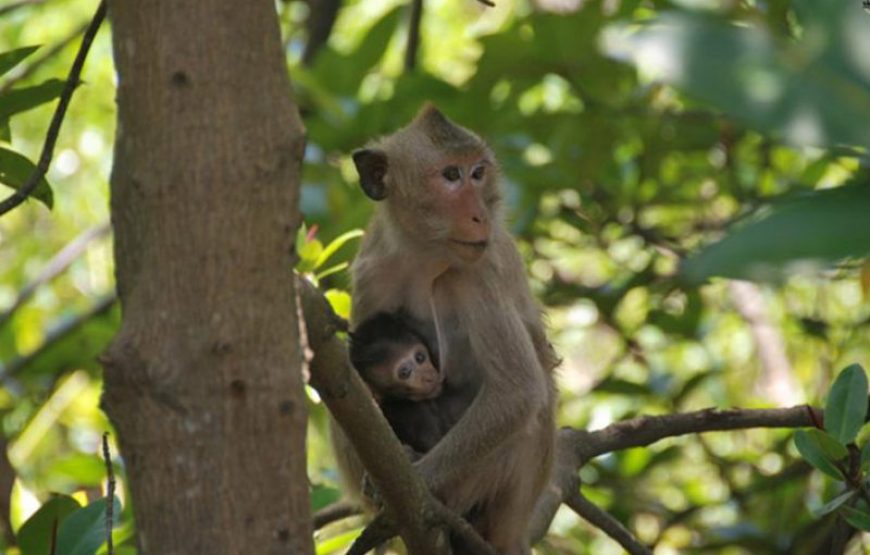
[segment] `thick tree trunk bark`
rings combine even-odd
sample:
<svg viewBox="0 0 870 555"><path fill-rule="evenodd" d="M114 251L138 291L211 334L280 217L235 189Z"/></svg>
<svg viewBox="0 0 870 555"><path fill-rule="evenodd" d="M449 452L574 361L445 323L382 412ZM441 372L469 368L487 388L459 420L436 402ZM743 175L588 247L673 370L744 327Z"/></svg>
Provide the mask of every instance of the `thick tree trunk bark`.
<svg viewBox="0 0 870 555"><path fill-rule="evenodd" d="M118 130L111 184L117 284L124 315L120 332L105 356L105 408L117 430L131 488L140 550L144 554L312 553L305 457L306 411L292 264L294 237L298 222L298 176L304 145L303 129L292 100L273 2L269 0L109 0L118 77Z"/></svg>

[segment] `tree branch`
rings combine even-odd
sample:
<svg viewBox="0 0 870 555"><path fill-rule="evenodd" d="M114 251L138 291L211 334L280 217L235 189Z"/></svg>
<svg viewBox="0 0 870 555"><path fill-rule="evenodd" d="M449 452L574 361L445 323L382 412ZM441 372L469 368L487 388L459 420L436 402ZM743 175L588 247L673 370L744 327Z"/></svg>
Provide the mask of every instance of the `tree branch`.
<svg viewBox="0 0 870 555"><path fill-rule="evenodd" d="M565 501L567 505L586 521L600 529L617 542L631 555L652 555L652 551L641 543L615 518L592 503L578 491L574 491Z"/></svg>
<svg viewBox="0 0 870 555"><path fill-rule="evenodd" d="M414 70L416 66L418 53L420 44L420 28L422 19L423 7L423 0L412 0L407 43L405 54L404 65L406 72L410 72Z"/></svg>
<svg viewBox="0 0 870 555"><path fill-rule="evenodd" d="M0 314L0 329L10 319L18 308L31 297L40 286L50 281L56 277L81 255L92 241L106 235L109 230L108 222L100 225L90 228L79 235L66 245L56 254L51 258L39 274L21 290L12 305Z"/></svg>
<svg viewBox="0 0 870 555"><path fill-rule="evenodd" d="M317 511L313 516L313 526L314 530L318 530L332 523L349 517L358 515L362 512L360 507L356 504L348 501L342 500L327 506Z"/></svg>
<svg viewBox="0 0 870 555"><path fill-rule="evenodd" d="M28 64L19 69L17 68L7 75L2 86L0 86L0 94L4 93L11 89L16 83L28 77L46 62L55 56L59 53L87 29L88 23L84 23L54 45L48 50L40 53L36 58L32 58Z"/></svg>
<svg viewBox="0 0 870 555"><path fill-rule="evenodd" d="M301 295L310 345L314 353L311 363L311 384L315 387L334 418L340 424L386 504L393 509L398 530L410 552L416 555L445 555L448 549L448 539L443 529L432 525L436 520L432 509L435 500L413 468L359 375L350 367L345 344L336 335L336 319L330 306L317 289L301 277L297 282Z"/></svg>
<svg viewBox="0 0 870 555"><path fill-rule="evenodd" d="M78 84L82 68L93 40L106 14L106 1L102 0L84 35L78 52L71 68L54 114L50 123L39 161L27 181L0 203L0 216L10 211L20 205L30 196L46 173L52 159L54 149L64 117L73 93Z"/></svg>
<svg viewBox="0 0 870 555"><path fill-rule="evenodd" d="M309 15L305 24L308 34L308 38L302 56L302 62L306 67L311 66L318 52L327 42L337 18L338 12L341 6L341 0L309 0Z"/></svg>
<svg viewBox="0 0 870 555"><path fill-rule="evenodd" d="M530 536L534 542L543 537L559 506L579 491L578 470L593 458L608 453L630 448L647 446L665 438L704 432L759 428L789 428L812 427L821 421L821 410L805 405L781 409L732 409L724 410L708 409L692 412L658 416L640 417L617 423L593 432L564 427L559 433L554 471L547 489L538 501L529 526Z"/></svg>
<svg viewBox="0 0 870 555"><path fill-rule="evenodd" d="M4 382L13 377L54 344L63 339L89 320L109 310L117 300L116 294L109 294L99 300L85 312L68 319L48 333L42 343L34 350L24 355L14 359L5 365L0 365L0 382Z"/></svg>

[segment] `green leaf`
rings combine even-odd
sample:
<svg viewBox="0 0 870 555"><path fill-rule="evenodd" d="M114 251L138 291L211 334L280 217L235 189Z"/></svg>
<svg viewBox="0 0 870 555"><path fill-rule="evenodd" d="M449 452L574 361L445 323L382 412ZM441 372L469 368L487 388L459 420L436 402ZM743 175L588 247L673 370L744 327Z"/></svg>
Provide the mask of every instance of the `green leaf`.
<svg viewBox="0 0 870 555"><path fill-rule="evenodd" d="M339 316L345 319L349 319L351 310L351 297L347 292L336 289L330 289L323 294L329 302L334 312Z"/></svg>
<svg viewBox="0 0 870 555"><path fill-rule="evenodd" d="M360 534L364 530L360 527L331 537L317 543L315 551L316 555L330 555L347 549Z"/></svg>
<svg viewBox="0 0 870 555"><path fill-rule="evenodd" d="M57 495L42 505L20 528L17 535L17 540L22 555L49 555L51 546L52 533L56 523L60 523L63 519L81 508L78 502L71 497L63 495Z"/></svg>
<svg viewBox="0 0 870 555"><path fill-rule="evenodd" d="M26 182L36 168L37 167L24 156L16 152L0 147L0 183L8 186L14 189L17 189ZM47 180L43 177L39 182L31 196L42 202L50 209L53 207L53 194L50 186Z"/></svg>
<svg viewBox="0 0 870 555"><path fill-rule="evenodd" d="M844 445L853 442L858 432L864 423L868 405L868 381L864 369L858 364L853 364L842 371L835 381L829 394L824 413L824 419L825 429L834 437Z"/></svg>
<svg viewBox="0 0 870 555"><path fill-rule="evenodd" d="M824 431L813 428L806 431L821 448L829 459L836 461L843 459L848 455L848 451L844 444L840 443L837 439L833 437Z"/></svg>
<svg viewBox="0 0 870 555"><path fill-rule="evenodd" d="M798 430L794 436L794 443L801 456L814 467L822 472L835 479L839 480L843 480L843 476L822 447L816 435L811 434L804 430Z"/></svg>
<svg viewBox="0 0 870 555"><path fill-rule="evenodd" d="M725 18L691 13L669 13L631 36L627 53L640 66L682 89L689 95L706 102L754 128L782 138L793 144L818 146L853 145L870 146L870 127L865 123L870 117L870 76L859 57L851 54L859 40L870 33L870 19L848 2L834 2L827 5L825 14L818 13L818 0L795 0L793 4L804 30L798 40L779 40L760 25L737 25Z"/></svg>
<svg viewBox="0 0 870 555"><path fill-rule="evenodd" d="M396 30L404 10L401 5L388 12L365 33L364 38L353 52L347 55L340 54L328 47L321 50L314 62L312 72L319 84L333 94L351 96L355 94L364 78L382 58Z"/></svg>
<svg viewBox="0 0 870 555"><path fill-rule="evenodd" d="M0 120L0 141L3 141L7 143L11 143L11 130L10 125L8 120Z"/></svg>
<svg viewBox="0 0 870 555"><path fill-rule="evenodd" d="M1 53L0 54L0 76L5 74L23 60L40 48L39 45L23 47Z"/></svg>
<svg viewBox="0 0 870 555"><path fill-rule="evenodd" d="M15 114L29 110L45 103L50 102L59 97L65 85L64 81L56 79L50 79L36 86L13 89L1 94L0 95L0 120L4 120Z"/></svg>
<svg viewBox="0 0 870 555"><path fill-rule="evenodd" d="M315 268L319 268L326 262L343 246L349 241L356 238L362 237L364 234L363 230L355 229L342 234L329 243L322 251L315 264Z"/></svg>
<svg viewBox="0 0 870 555"><path fill-rule="evenodd" d="M861 450L861 470L864 471L870 469L870 442L866 443Z"/></svg>
<svg viewBox="0 0 870 555"><path fill-rule="evenodd" d="M299 257L299 261L297 265L297 270L300 272L312 272L316 267L316 262L323 250L323 245L318 239L312 239L303 243L301 249L297 251Z"/></svg>
<svg viewBox="0 0 870 555"><path fill-rule="evenodd" d="M841 509L841 513L848 523L856 528L867 531L870 531L870 513L864 511L850 506L843 506Z"/></svg>
<svg viewBox="0 0 870 555"><path fill-rule="evenodd" d="M63 520L58 532L56 555L93 555L106 540L106 520L107 498L102 498L91 503L87 506L79 509ZM113 524L117 524L122 508L119 498L115 497L113 507Z"/></svg>
<svg viewBox="0 0 870 555"><path fill-rule="evenodd" d="M337 501L341 498L341 491L337 489L325 486L321 484L315 484L311 491L311 511L314 512L319 510Z"/></svg>
<svg viewBox="0 0 870 555"><path fill-rule="evenodd" d="M853 490L848 490L827 503L820 508L812 512L812 516L817 519L832 512L837 509L857 494L857 491Z"/></svg>
<svg viewBox="0 0 870 555"><path fill-rule="evenodd" d="M704 248L687 259L680 269L683 277L689 284L699 284L713 276L762 281L773 280L788 276L797 271L816 269L847 257L862 257L870 253L870 185L851 185L828 190L816 191L777 203L758 212L754 216L736 226L720 241Z"/></svg>
<svg viewBox="0 0 870 555"><path fill-rule="evenodd" d="M318 281L328 276L341 272L349 267L349 262L342 262L317 273L315 277Z"/></svg>

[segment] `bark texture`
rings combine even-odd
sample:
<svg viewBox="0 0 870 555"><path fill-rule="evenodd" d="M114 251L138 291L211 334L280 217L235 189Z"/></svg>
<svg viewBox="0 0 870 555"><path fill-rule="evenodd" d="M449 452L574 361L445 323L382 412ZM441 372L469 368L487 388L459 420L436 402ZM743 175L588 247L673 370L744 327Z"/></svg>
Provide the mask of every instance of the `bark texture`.
<svg viewBox="0 0 870 555"><path fill-rule="evenodd" d="M115 235L116 278L123 314L121 330L105 356L104 407L116 427L132 491L141 554L312 553L305 457L306 410L301 369L303 363L292 273L294 236L298 223L298 178L304 144L303 129L290 90L274 6L270 0L139 0L135 2L112 0L109 6L118 79L118 127L111 183L112 223Z"/></svg>

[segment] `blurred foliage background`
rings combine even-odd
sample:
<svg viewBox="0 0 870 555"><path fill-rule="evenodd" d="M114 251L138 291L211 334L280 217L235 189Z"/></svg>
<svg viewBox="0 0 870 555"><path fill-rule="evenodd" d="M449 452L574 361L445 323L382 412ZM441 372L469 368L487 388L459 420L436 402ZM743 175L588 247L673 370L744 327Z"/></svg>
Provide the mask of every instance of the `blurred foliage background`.
<svg viewBox="0 0 870 555"><path fill-rule="evenodd" d="M472 0L427 0L423 6L418 47L408 62L411 5L405 2L344 0L326 44L310 52L308 26L331 2L279 1L278 5L290 79L309 134L301 191L306 227L299 236L300 269L316 277L340 312L349 310L347 263L372 207L359 191L349 152L407 122L427 99L490 142L502 164L510 226L519 238L534 289L548 310L552 339L564 361L559 371L559 424L594 429L623 418L710 407L762 407L821 402L837 370L854 362L870 366L870 172L870 16L858 0L497 0L494 8ZM14 531L56 491L82 500L98 498L105 471L99 455L100 436L110 426L99 408L100 368L96 358L113 334L120 317L113 300L113 272L107 196L114 130L114 76L108 27L97 38L67 117L48 177L53 193L53 210L34 200L0 219L0 457L0 515ZM813 519L810 512L841 487L800 461L788 431L758 430L675 439L603 457L583 469L584 492L630 527L658 553L788 554L819 553L836 517ZM0 147L37 159L54 104L49 103L11 115L2 109L11 92L66 76L82 29L97 5L80 0L28 0L0 5L0 52L43 45L0 79ZM564 510L537 551L546 554L620 554L618 545ZM311 393L309 471L318 507L337 497L335 468L326 441L326 412ZM360 524L351 521L317 532L318 553L340 552ZM125 503L120 553L133 553L129 505ZM849 549L867 553L860 536ZM15 544L7 532L1 545Z"/></svg>

